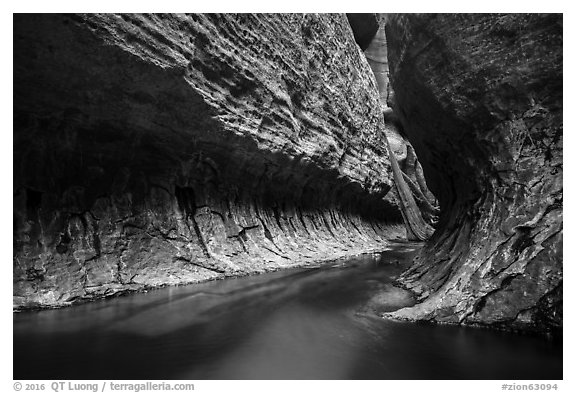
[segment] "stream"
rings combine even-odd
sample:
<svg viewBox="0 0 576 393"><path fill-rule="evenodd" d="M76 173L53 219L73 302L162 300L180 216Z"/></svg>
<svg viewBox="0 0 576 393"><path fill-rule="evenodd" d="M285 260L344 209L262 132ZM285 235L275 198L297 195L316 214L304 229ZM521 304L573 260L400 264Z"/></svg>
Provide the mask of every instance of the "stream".
<svg viewBox="0 0 576 393"><path fill-rule="evenodd" d="M393 281L408 265L418 244L393 244L386 252L330 262L314 268L297 268L247 277L234 278L179 287L170 287L112 298L61 309L14 313L13 317L14 353L14 379L191 379L558 379L562 379L562 344L538 337L471 328L390 321L378 317L378 312L389 311L415 303L411 294L392 285Z"/></svg>

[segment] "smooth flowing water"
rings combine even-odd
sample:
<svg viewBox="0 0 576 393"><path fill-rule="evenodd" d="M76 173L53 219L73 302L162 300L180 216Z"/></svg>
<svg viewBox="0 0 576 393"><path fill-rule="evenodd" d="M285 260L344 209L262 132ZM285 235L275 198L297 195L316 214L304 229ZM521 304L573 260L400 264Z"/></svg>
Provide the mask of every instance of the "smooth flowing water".
<svg viewBox="0 0 576 393"><path fill-rule="evenodd" d="M173 287L94 302L64 309L14 313L14 379L383 379L562 379L562 348L560 343L534 337L461 327L395 322L376 317L376 312L392 310L412 303L413 299L405 292L390 284L406 266L416 245L395 245L381 255L360 257L326 264L318 268L293 269L266 274L181 287Z"/></svg>

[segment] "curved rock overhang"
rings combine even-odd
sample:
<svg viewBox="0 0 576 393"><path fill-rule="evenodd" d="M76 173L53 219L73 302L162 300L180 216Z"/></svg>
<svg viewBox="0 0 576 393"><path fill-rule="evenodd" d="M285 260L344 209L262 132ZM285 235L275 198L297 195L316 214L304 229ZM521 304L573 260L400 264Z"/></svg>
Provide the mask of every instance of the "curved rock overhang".
<svg viewBox="0 0 576 393"><path fill-rule="evenodd" d="M355 43L344 15L104 15L15 15L14 24L14 302L16 306L55 306L145 287L189 282L274 269L383 248L388 238L397 236L401 216L392 189L392 173L384 143L383 116L378 104L378 91L367 63Z"/></svg>
<svg viewBox="0 0 576 393"><path fill-rule="evenodd" d="M434 236L411 268L401 277L402 283L419 294L420 304L392 314L398 318L553 331L562 325L562 15L388 15L386 29L392 89L385 90L392 109L382 108L383 88L355 43L348 21L340 15L16 15L14 26L14 300L15 306L56 306L144 287L183 283L274 269L381 248L395 234L402 219L401 201L395 190L383 118L415 147L391 146L413 194L427 196L427 184L441 203L441 219ZM366 49L379 37L372 23L359 40Z"/></svg>
<svg viewBox="0 0 576 393"><path fill-rule="evenodd" d="M544 331L562 331L562 203L563 199L562 118L562 15L511 14L415 15L388 15L386 27L391 81L395 91L396 113L423 166L428 184L441 204L440 222L435 234L414 265L401 279L404 284L420 294L420 304L394 313L393 317Z"/></svg>

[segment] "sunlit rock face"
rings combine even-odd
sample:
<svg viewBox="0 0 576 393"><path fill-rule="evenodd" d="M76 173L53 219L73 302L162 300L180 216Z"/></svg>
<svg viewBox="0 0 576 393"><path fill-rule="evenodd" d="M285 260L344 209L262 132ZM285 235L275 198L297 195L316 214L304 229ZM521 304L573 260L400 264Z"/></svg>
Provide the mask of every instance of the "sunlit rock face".
<svg viewBox="0 0 576 393"><path fill-rule="evenodd" d="M388 238L398 236L401 216L394 193L391 168L385 144L383 113L378 104L378 87L344 15L107 15L16 15L14 19L14 302L15 306L56 306L144 287L185 283L275 269L382 248Z"/></svg>
<svg viewBox="0 0 576 393"><path fill-rule="evenodd" d="M398 199L406 229L407 238L411 240L427 240L433 234L438 215L438 203L435 197L429 190L424 177L423 170L419 162L414 149L404 132L402 126L394 112L395 103L393 89L389 82L389 75L387 43L385 31L386 15L382 14L347 14L356 41L360 47L364 49L364 54L375 77L378 87L379 103L385 113L385 131L388 152L391 159L394 177L394 190Z"/></svg>
<svg viewBox="0 0 576 393"><path fill-rule="evenodd" d="M400 318L549 331L562 329L562 228L563 174L562 141L562 15L477 15L393 15L387 20L386 30L391 81L395 92L395 111L421 162L430 188L438 198L441 206L440 224L433 238L412 268L403 275L402 282L420 294L420 304L392 314Z"/></svg>

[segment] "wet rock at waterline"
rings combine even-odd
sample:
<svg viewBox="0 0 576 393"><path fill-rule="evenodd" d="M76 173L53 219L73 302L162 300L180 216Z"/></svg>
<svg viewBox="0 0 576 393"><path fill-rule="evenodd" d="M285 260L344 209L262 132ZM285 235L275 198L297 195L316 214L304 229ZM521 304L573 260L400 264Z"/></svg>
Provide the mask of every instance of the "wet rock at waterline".
<svg viewBox="0 0 576 393"><path fill-rule="evenodd" d="M56 310L17 313L14 317L14 379L132 380L169 379L205 380L210 379L299 379L367 379L371 380L394 379L562 379L562 344L527 335L514 335L477 329L393 321L376 317L373 311L360 309L367 303L385 304L388 310L405 305L399 291L389 284L411 261L410 255L417 247L404 243L395 245L380 255L349 258L311 268L297 268L251 276L162 289Z"/></svg>
<svg viewBox="0 0 576 393"><path fill-rule="evenodd" d="M188 283L297 266L385 248L392 239L416 239L429 241L398 282L417 295L414 299L390 285L371 298L369 308L383 314L388 298L407 307L392 313L395 318L549 331L562 325L562 16L553 15L301 15L297 14L223 15L103 15L15 15L14 22L14 299L15 307L58 306L143 288Z"/></svg>
<svg viewBox="0 0 576 393"><path fill-rule="evenodd" d="M386 149L383 118L375 80L344 15L17 15L14 22L14 305L19 306L55 306L150 286L186 283L300 265L383 248L390 238L404 238L390 163Z"/></svg>
<svg viewBox="0 0 576 393"><path fill-rule="evenodd" d="M403 285L417 292L419 304L393 313L396 318L547 331L558 331L562 325L562 232L563 174L562 69L562 15L483 15L392 15L387 18L386 29L391 80L395 93L395 111L422 164L428 184L441 204L440 222L435 234L414 264L401 278Z"/></svg>

